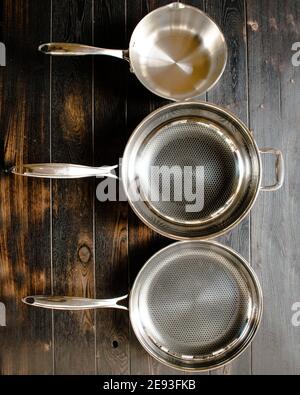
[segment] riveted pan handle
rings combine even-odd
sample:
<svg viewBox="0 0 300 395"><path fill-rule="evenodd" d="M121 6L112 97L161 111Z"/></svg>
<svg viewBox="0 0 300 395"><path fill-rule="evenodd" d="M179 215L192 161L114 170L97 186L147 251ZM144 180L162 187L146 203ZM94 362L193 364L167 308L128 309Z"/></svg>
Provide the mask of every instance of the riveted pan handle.
<svg viewBox="0 0 300 395"><path fill-rule="evenodd" d="M124 310L128 310L128 307L119 303L124 300L128 299L128 294L123 296L111 299L95 299L78 297L56 296L28 296L22 299L23 303L33 306L47 309L60 310L66 310L70 311L77 310L88 310L98 308L111 308Z"/></svg>
<svg viewBox="0 0 300 395"><path fill-rule="evenodd" d="M279 189L283 186L284 180L284 173L285 175L284 168L284 161L282 153L280 150L272 148L262 148L264 149L260 149L260 153L265 154L270 154L274 155L276 159L275 162L275 168L276 180L275 184L267 186L268 185L261 186L261 190L264 191L275 191Z"/></svg>
<svg viewBox="0 0 300 395"><path fill-rule="evenodd" d="M117 178L113 170L119 166L113 166L93 167L80 165L61 163L41 163L39 164L24 164L21 166L13 167L10 171L15 174L24 176L40 178L59 179L69 179L91 177L106 177Z"/></svg>

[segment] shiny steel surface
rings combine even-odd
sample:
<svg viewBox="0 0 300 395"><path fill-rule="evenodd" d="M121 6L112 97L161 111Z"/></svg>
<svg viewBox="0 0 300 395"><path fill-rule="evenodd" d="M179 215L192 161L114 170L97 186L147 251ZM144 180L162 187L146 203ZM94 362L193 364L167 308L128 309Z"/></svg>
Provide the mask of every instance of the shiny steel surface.
<svg viewBox="0 0 300 395"><path fill-rule="evenodd" d="M95 299L78 297L58 296L48 296L39 295L35 296L28 296L22 299L23 303L33 306L48 309L73 311L74 310L86 310L98 308L112 308L124 310L128 310L129 309L125 306L118 304L122 301L127 299L128 295L116 298L110 299Z"/></svg>
<svg viewBox="0 0 300 395"><path fill-rule="evenodd" d="M106 177L117 178L113 171L119 166L112 166L94 167L79 165L63 163L43 163L39 164L23 164L22 166L14 167L9 171L17 175L40 178L65 179L81 178L90 177Z"/></svg>
<svg viewBox="0 0 300 395"><path fill-rule="evenodd" d="M188 99L198 96L212 88L221 76L225 68L227 60L227 47L223 34L213 20L197 8L178 3L173 3L151 12L139 23L132 34L129 51L131 66L134 72L141 82L151 91L162 97L176 101Z"/></svg>
<svg viewBox="0 0 300 395"><path fill-rule="evenodd" d="M212 88L220 78L225 68L227 60L227 47L223 34L213 20L197 8L176 2L159 8L151 12L142 19L135 29L130 40L129 51L99 48L80 44L62 43L51 43L43 44L38 48L43 53L53 55L107 55L128 60L131 65L131 69L143 85L155 94L168 99L176 101L188 99L198 96Z"/></svg>
<svg viewBox="0 0 300 395"><path fill-rule="evenodd" d="M229 136L216 126L199 118L180 119L166 124L151 134L140 154L140 164L138 164L139 188L144 200L159 215L175 223L186 225L190 224L196 225L215 217L229 207L243 176L241 159L234 144L230 144ZM193 191L185 191L177 200L174 192L180 187L182 190L183 176L190 177L194 186L198 183L202 189L204 185L204 205L199 212L196 206L194 211L191 202L193 198ZM170 199L166 200L162 196L163 189L167 183L168 171L175 166L179 169L174 172L173 178L170 183ZM162 183L156 187L151 179L153 167L163 169L161 173ZM204 179L201 186L201 174L197 173L196 168L201 164L204 168ZM159 199L154 201L152 197L154 188L158 189ZM184 169L191 167L188 173L184 175Z"/></svg>
<svg viewBox="0 0 300 395"><path fill-rule="evenodd" d="M234 251L215 242L186 241L173 244L161 250L148 260L139 273L133 285L129 301L130 318L133 329L142 346L154 357L163 363L182 370L194 370L198 371L216 368L230 361L241 353L251 341L257 330L261 319L262 309L262 292L255 274L244 259ZM63 310L81 310L95 308L109 308L128 309L119 303L126 298L126 296L109 300L100 300L71 297L47 296L33 296L24 298L23 302L33 306Z"/></svg>
<svg viewBox="0 0 300 395"><path fill-rule="evenodd" d="M165 106L153 112L134 131L126 147L123 158L122 177L124 188L131 206L140 219L155 231L173 239L205 239L222 234L236 225L247 215L257 197L261 183L261 160L258 148L248 128L232 114L226 110L205 102L185 102ZM177 201L151 200L151 167L156 165L176 166L180 168L187 166L193 169L197 166L204 166L204 205L201 211L187 213L185 200ZM281 187L283 180L283 164L282 155L276 150L277 182L271 187L262 187L266 190L274 190ZM174 188L178 182L175 174L173 181Z"/></svg>
<svg viewBox="0 0 300 395"><path fill-rule="evenodd" d="M215 242L185 241L173 244L156 253L144 266L137 276L131 292L129 309L132 327L141 344L151 355L167 365L184 370L204 370L216 368L228 362L241 353L252 339L259 325L262 312L262 293L257 277L244 259L234 251Z"/></svg>
<svg viewBox="0 0 300 395"><path fill-rule="evenodd" d="M63 43L57 42L55 43L48 43L40 45L38 49L39 51L49 55L62 56L74 56L97 55L104 55L116 57L121 59L125 59L128 55L128 51L122 50L108 49L90 46L81 44L71 43Z"/></svg>
<svg viewBox="0 0 300 395"><path fill-rule="evenodd" d="M279 189L283 186L284 182L285 172L283 155L281 151L277 149L271 148L263 148L265 149L260 149L260 153L263 154L270 154L274 156L275 156L275 170L276 182L272 185L262 185L260 189L264 191L275 191Z"/></svg>

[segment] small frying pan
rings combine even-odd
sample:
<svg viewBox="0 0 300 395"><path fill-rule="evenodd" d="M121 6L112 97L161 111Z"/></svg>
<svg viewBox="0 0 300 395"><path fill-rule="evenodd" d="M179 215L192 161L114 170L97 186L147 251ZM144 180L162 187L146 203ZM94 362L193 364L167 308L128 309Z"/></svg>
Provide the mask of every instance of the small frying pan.
<svg viewBox="0 0 300 395"><path fill-rule="evenodd" d="M104 49L80 44L62 43L51 43L43 44L38 48L43 53L53 55L108 55L130 61L131 70L145 87L159 96L176 101L184 100L199 96L213 87L220 78L225 68L227 60L227 46L223 35L216 23L204 13L197 8L185 5L177 2L164 6L153 11L144 17L135 28L130 41L129 50Z"/></svg>
<svg viewBox="0 0 300 395"><path fill-rule="evenodd" d="M147 352L163 363L179 369L200 371L219 367L237 357L249 345L257 330L261 319L262 309L262 292L256 275L244 259L234 251L215 242L193 241L183 241L168 246L158 252L149 259L139 273L132 288L129 299L129 308L131 324L138 339ZM37 307L60 310L81 310L99 308L115 308L128 310L123 300L128 296L105 300L58 296L28 296L23 299L24 303Z"/></svg>

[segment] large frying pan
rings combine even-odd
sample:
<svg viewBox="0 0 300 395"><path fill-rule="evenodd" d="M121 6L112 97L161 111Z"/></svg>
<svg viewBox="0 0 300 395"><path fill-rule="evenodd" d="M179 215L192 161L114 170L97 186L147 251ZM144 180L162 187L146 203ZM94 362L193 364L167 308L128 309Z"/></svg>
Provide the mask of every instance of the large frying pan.
<svg viewBox="0 0 300 395"><path fill-rule="evenodd" d="M198 96L212 88L220 78L225 68L227 60L227 48L223 34L214 21L197 8L185 5L177 2L157 9L145 16L135 28L130 41L129 50L121 50L98 48L80 44L62 43L52 43L42 44L38 49L46 54L57 55L107 55L130 61L131 69L143 85L151 91L159 96L176 101L184 100Z"/></svg>
<svg viewBox="0 0 300 395"><path fill-rule="evenodd" d="M132 288L129 300L129 306L131 325L142 346L154 357L163 363L179 369L200 371L219 367L235 358L249 345L257 330L261 319L262 309L262 293L256 275L244 259L234 251L215 242L185 241L173 244L156 253L144 266L139 273ZM71 297L49 296L29 296L23 299L24 303L37 307L60 310L81 310L99 308L115 308L128 310L124 302L127 296L109 300L102 300Z"/></svg>
<svg viewBox="0 0 300 395"><path fill-rule="evenodd" d="M260 190L273 191L281 187L284 180L284 165L282 153L275 148L259 149L250 131L240 120L227 110L210 103L195 101L193 102L172 103L153 112L140 123L131 136L125 148L122 165L122 179L126 195L132 208L143 222L157 232L174 239L198 239L204 240L224 233L238 224L247 214L255 202ZM39 165L23 165L23 168L13 168L13 172L29 176L56 178L71 178L95 175L115 177L113 167L95 168L61 164L41 164ZM272 154L275 159L275 183L270 185L262 185L262 170L261 155ZM179 189L185 192L186 180L190 180L193 186L201 185L197 193L182 193L178 198L174 191ZM203 193L203 206L197 205L196 198ZM153 182L153 170L158 169L158 183ZM167 200L163 194L167 188L170 193ZM191 199L195 199L195 204Z"/></svg>

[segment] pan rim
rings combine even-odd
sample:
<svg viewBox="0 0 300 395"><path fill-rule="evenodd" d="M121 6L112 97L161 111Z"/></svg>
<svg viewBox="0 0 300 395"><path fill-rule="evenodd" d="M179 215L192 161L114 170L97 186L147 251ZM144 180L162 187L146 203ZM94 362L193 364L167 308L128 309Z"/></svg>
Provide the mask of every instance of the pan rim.
<svg viewBox="0 0 300 395"><path fill-rule="evenodd" d="M262 162L260 152L256 142L248 127L233 113L226 108L209 102L197 100L190 101L170 103L155 110L144 118L133 131L126 145L123 155L122 174L121 178L124 191L127 197L128 202L134 212L143 223L156 232L161 235L174 240L182 241L191 239L200 241L205 240L209 240L225 234L230 230L236 227L249 213L255 203L261 188L262 176ZM204 236L184 236L172 234L164 230L147 220L139 211L134 203L129 196L127 184L127 171L129 152L134 140L139 134L141 129L158 114L167 110L172 110L173 108L185 106L196 106L194 105L210 110L216 110L224 116L230 118L230 120L237 124L249 138L251 144L254 149L258 167L258 178L256 187L252 197L242 215L223 229Z"/></svg>
<svg viewBox="0 0 300 395"><path fill-rule="evenodd" d="M195 371L202 372L217 369L238 358L248 348L255 336L260 326L263 313L263 294L260 282L256 273L247 260L240 254L232 248L214 240L185 240L172 243L158 251L147 260L138 273L135 279L130 293L129 302L129 317L134 333L142 347L154 358L165 365L180 371ZM257 314L246 337L227 359L221 361L209 367L204 366L200 367L184 366L180 366L166 360L150 348L138 328L134 323L133 313L135 309L133 305L135 301L133 301L136 290L139 286L140 278L142 277L142 273L152 260L156 258L159 254L164 252L179 245L183 245L185 244L198 244L208 246L215 246L227 252L240 262L249 274L254 285L258 301Z"/></svg>

